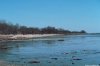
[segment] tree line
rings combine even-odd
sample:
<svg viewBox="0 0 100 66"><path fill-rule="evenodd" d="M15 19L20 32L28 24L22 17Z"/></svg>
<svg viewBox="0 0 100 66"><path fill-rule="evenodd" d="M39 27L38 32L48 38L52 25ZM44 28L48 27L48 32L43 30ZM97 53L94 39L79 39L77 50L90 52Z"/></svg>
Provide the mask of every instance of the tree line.
<svg viewBox="0 0 100 66"><path fill-rule="evenodd" d="M5 21L0 20L0 34L79 34L83 33L82 34L87 32L83 30L79 31L71 31L60 28L56 28L54 27L48 26L44 28L28 27L26 26L21 26L18 24L14 24L16 25L9 23L8 23Z"/></svg>

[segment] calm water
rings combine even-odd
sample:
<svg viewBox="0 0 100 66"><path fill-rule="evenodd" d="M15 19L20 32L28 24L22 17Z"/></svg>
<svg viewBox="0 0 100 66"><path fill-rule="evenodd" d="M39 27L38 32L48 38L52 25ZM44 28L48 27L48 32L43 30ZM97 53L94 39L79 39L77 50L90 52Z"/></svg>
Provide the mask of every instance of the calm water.
<svg viewBox="0 0 100 66"><path fill-rule="evenodd" d="M97 35L77 35L63 36L47 38L40 38L43 40L34 40L22 41L4 42L0 42L0 45L3 46L8 47L8 49L0 49L0 60L4 60L10 63L11 64L16 64L24 66L81 66L92 65L96 65L100 64L100 36L99 34ZM40 62L38 63L32 63L30 62L35 61ZM58 39L64 39L64 41L58 41ZM45 40L46 39L48 40Z"/></svg>

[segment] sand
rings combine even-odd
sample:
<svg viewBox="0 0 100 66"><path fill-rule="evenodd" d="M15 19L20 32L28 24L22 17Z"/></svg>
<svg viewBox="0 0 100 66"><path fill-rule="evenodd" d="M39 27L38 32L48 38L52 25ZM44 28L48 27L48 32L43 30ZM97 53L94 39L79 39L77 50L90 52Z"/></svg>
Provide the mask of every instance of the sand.
<svg viewBox="0 0 100 66"><path fill-rule="evenodd" d="M61 34L28 34L24 35L22 34L18 34L16 35L0 35L0 40L21 40L28 39L35 38L48 37L56 36L63 35Z"/></svg>

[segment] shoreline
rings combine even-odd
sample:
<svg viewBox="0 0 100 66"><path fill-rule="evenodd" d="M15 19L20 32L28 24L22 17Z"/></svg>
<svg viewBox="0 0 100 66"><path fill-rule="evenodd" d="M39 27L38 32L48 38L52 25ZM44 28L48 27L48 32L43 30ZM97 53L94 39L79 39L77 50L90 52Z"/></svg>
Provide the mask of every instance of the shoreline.
<svg viewBox="0 0 100 66"><path fill-rule="evenodd" d="M11 40L9 41L18 40L23 40L32 39L39 38L48 37L61 36L65 34L27 34L25 35L21 34L17 34L15 35L0 35L0 41L7 41Z"/></svg>

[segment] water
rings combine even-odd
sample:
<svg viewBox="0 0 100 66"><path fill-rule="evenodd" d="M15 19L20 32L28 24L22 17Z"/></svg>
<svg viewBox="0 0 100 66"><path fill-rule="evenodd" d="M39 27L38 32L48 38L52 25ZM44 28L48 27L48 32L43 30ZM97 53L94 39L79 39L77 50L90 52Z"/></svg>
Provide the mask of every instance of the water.
<svg viewBox="0 0 100 66"><path fill-rule="evenodd" d="M97 35L75 35L63 36L47 38L40 38L43 40L36 40L20 41L14 41L4 42L0 42L1 47L2 45L8 48L9 49L0 49L0 60L2 60L6 61L10 64L15 64L23 66L82 66L91 65L95 65L99 66L100 62L100 36L99 34ZM64 41L58 41L58 39L64 39ZM36 62L38 63L35 63Z"/></svg>

